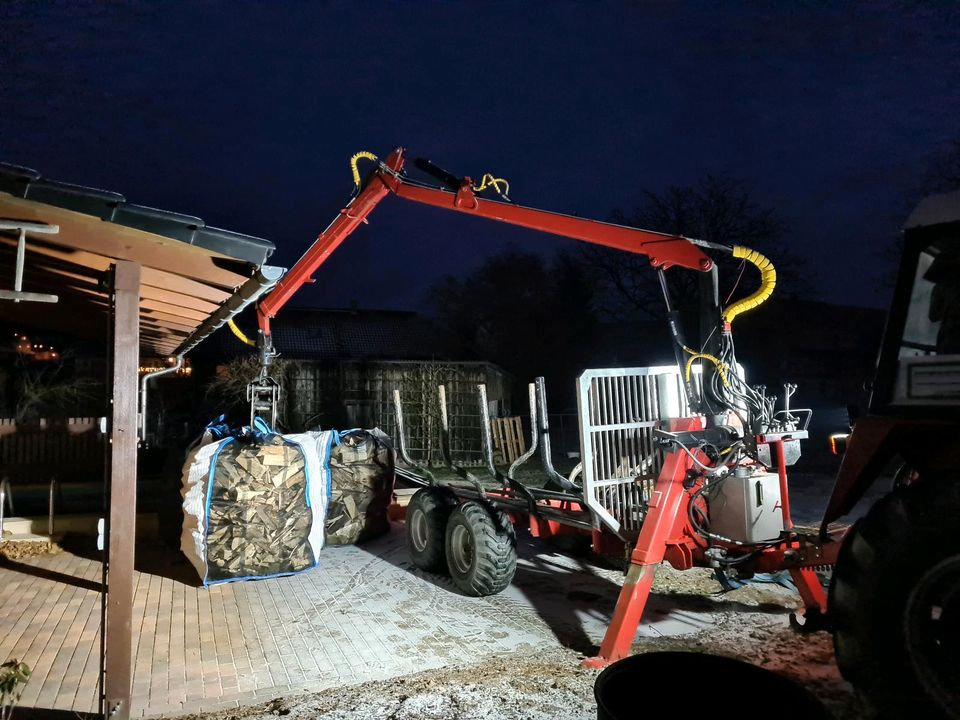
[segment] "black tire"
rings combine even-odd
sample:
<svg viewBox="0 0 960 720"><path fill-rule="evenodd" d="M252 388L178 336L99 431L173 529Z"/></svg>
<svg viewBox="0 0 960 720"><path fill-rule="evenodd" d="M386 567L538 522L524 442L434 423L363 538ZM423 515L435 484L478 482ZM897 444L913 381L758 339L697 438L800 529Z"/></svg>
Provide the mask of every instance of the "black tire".
<svg viewBox="0 0 960 720"><path fill-rule="evenodd" d="M850 530L839 555L831 583L829 601L837 662L843 676L855 686L871 718L960 718L960 666L957 627L960 544L957 521L960 516L960 482L921 483L895 491L882 499ZM941 599L930 604L930 593L935 591ZM936 603L944 605L935 613L934 622L930 621ZM943 567L953 568L944 576Z"/></svg>
<svg viewBox="0 0 960 720"><path fill-rule="evenodd" d="M516 541L514 529L507 516L502 512L479 502L472 501L461 504L451 515L447 526L445 543L448 568L451 578L460 590L469 596L486 596L498 593L507 587L513 579L517 564Z"/></svg>
<svg viewBox="0 0 960 720"><path fill-rule="evenodd" d="M417 491L411 499L406 511L406 532L408 549L412 562L419 568L429 572L446 573L445 537L448 520L455 506L453 498L446 492L438 488L426 487Z"/></svg>

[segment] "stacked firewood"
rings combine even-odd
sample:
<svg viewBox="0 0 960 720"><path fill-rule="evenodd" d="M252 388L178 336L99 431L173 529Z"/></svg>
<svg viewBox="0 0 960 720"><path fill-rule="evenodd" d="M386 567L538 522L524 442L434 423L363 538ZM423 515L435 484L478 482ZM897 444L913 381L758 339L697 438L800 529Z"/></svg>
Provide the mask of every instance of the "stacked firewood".
<svg viewBox="0 0 960 720"><path fill-rule="evenodd" d="M0 558L14 561L42 555L51 555L60 553L63 550L56 543L48 540L12 540L6 539L0 541Z"/></svg>
<svg viewBox="0 0 960 720"><path fill-rule="evenodd" d="M209 581L246 577L260 577L299 571L316 564L308 539L312 522L312 512L307 501L307 482L301 450L275 435L253 445L236 441L223 446L216 459L207 520L207 564Z"/></svg>
<svg viewBox="0 0 960 720"><path fill-rule="evenodd" d="M388 437L380 431L353 430L342 434L339 443L331 452L330 467L332 477L331 494L325 526L325 543L336 545L358 543L389 532L388 508L392 499L394 483L394 452Z"/></svg>

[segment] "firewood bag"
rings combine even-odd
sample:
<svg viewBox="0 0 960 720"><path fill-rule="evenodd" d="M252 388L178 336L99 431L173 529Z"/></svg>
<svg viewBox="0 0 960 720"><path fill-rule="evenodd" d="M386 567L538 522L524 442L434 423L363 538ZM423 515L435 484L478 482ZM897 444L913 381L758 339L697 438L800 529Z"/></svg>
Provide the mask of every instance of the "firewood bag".
<svg viewBox="0 0 960 720"><path fill-rule="evenodd" d="M330 454L339 437L335 430L281 435L264 428L255 431L218 438L210 434L188 457L184 467L182 492L184 515L181 549L196 569L204 585L293 574L316 567L325 536L326 515L331 489Z"/></svg>
<svg viewBox="0 0 960 720"><path fill-rule="evenodd" d="M330 456L331 492L326 519L326 545L336 545L360 543L389 532L388 508L393 498L395 470L395 454L389 437L379 429L367 430L357 429L341 432Z"/></svg>

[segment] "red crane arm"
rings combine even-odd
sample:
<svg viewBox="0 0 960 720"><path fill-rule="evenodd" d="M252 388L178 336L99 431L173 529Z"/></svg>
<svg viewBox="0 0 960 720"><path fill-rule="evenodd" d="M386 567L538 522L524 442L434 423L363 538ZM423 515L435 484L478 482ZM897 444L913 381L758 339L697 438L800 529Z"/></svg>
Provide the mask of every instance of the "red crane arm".
<svg viewBox="0 0 960 720"><path fill-rule="evenodd" d="M384 197L391 193L403 199L553 234L646 256L653 267L664 269L677 266L699 271L709 271L714 263L692 240L683 237L638 229L480 198L473 192L471 178L464 178L457 192L410 184L400 176L405 161L403 148L398 148L392 153L367 182L359 193L322 233L273 290L258 306L259 329L266 335L270 335L270 321L302 285L312 281L311 276L338 246L361 224Z"/></svg>
<svg viewBox="0 0 960 720"><path fill-rule="evenodd" d="M333 251L362 223L367 223L367 217L377 205L391 191L383 182L373 181L368 183L354 199L348 204L319 236L305 253L290 269L267 296L259 301L257 308L259 329L266 336L270 336L270 321L302 285L312 282L312 275L328 258Z"/></svg>

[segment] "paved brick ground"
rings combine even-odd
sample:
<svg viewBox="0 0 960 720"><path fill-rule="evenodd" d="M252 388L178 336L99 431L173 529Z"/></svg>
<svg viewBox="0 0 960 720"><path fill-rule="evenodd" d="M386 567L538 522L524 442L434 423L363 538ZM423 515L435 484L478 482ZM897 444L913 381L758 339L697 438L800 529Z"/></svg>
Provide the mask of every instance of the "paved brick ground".
<svg viewBox="0 0 960 720"><path fill-rule="evenodd" d="M133 714L153 716L234 707L301 691L321 689L401 675L458 661L560 644L586 650L600 641L619 589L620 575L552 552L547 546L528 542L521 547L522 559L514 585L500 596L470 599L455 592L445 579L410 570L400 524L389 535L365 546L324 549L321 567L297 576L200 588L191 567L176 553L162 553L154 546L139 546L134 621L135 653ZM0 658L20 658L35 669L20 706L85 711L96 709L99 639L99 557L92 548L80 547L58 555L0 564ZM658 634L692 631L711 621L707 616L660 608L659 620L643 632Z"/></svg>
<svg viewBox="0 0 960 720"><path fill-rule="evenodd" d="M135 651L134 714L154 716L240 706L302 691L323 689L394 676L504 653L562 645L589 653L601 640L622 581L622 575L551 551L550 545L521 540L521 559L515 581L503 594L488 598L467 598L454 591L448 580L410 569L400 524L389 535L361 547L333 547L324 549L320 567L299 576L200 588L195 573L178 552L162 551L156 543L138 546L134 623ZM21 706L86 711L96 708L100 607L100 562L95 548L80 546L58 555L17 562L0 562L0 661L16 657L30 664L35 673L23 695ZM695 631L714 621L715 616L653 596L640 634L676 634ZM798 520L814 520L824 504L830 484L799 476L795 485L795 514Z"/></svg>

